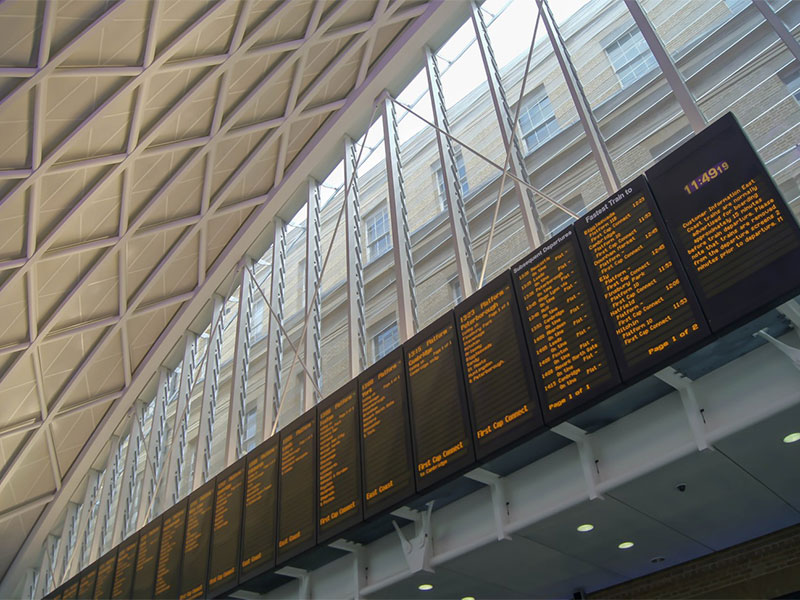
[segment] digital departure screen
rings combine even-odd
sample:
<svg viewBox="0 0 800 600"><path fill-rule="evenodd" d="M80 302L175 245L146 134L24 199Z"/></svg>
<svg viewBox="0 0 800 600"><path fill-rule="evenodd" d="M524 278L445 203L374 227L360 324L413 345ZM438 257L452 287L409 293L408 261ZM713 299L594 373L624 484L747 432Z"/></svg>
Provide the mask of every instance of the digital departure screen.
<svg viewBox="0 0 800 600"><path fill-rule="evenodd" d="M189 496L188 502L182 564L180 580L180 591L179 600L188 600L205 596L207 570L212 523L215 483L212 479L196 490Z"/></svg>
<svg viewBox="0 0 800 600"><path fill-rule="evenodd" d="M312 409L302 415L282 430L280 435L278 527L277 546L277 563L281 563L316 544L316 500L317 496L316 473L316 410Z"/></svg>
<svg viewBox="0 0 800 600"><path fill-rule="evenodd" d="M155 581L154 592L154 598L177 598L180 581L180 568L186 519L187 501L183 500L166 511L163 516L162 527Z"/></svg>
<svg viewBox="0 0 800 600"><path fill-rule="evenodd" d="M620 381L610 344L578 244L574 228L569 227L547 242L511 269L523 322L529 351L545 422L550 425L578 409L617 385Z"/></svg>
<svg viewBox="0 0 800 600"><path fill-rule="evenodd" d="M402 348L397 348L360 375L358 379L361 420L360 432L362 439L363 481L365 501L365 517L369 517L409 497L415 492L410 432Z"/></svg>
<svg viewBox="0 0 800 600"><path fill-rule="evenodd" d="M208 572L208 596L213 596L221 591L229 588L238 581L238 574L240 539L244 493L245 459L242 458L226 468L216 478L215 500Z"/></svg>
<svg viewBox="0 0 800 600"><path fill-rule="evenodd" d="M467 392L476 438L476 454L479 459L522 437L542 429L543 423L532 376L513 290L510 272L506 272L486 285L455 309L467 383Z"/></svg>
<svg viewBox="0 0 800 600"><path fill-rule="evenodd" d="M113 586L114 575L118 550L118 547L112 550L98 560L97 578L92 596L93 600L105 599L110 598Z"/></svg>
<svg viewBox="0 0 800 600"><path fill-rule="evenodd" d="M361 483L360 439L359 431L357 383L354 379L317 405L318 419L318 492L319 496L318 519L318 543L328 539L361 521L363 505Z"/></svg>
<svg viewBox="0 0 800 600"><path fill-rule="evenodd" d="M114 577L114 581L110 598L115 599L127 599L131 598L134 571L136 566L135 560L138 542L138 533L131 536L120 544L119 547Z"/></svg>
<svg viewBox="0 0 800 600"><path fill-rule="evenodd" d="M65 584L63 592L61 597L65 600L67 599L71 600L75 600L77 597L79 581L77 576Z"/></svg>
<svg viewBox="0 0 800 600"><path fill-rule="evenodd" d="M679 352L708 335L708 328L655 205L644 177L640 176L577 222L575 228L602 311L623 380L630 379L661 364L665 364Z"/></svg>
<svg viewBox="0 0 800 600"><path fill-rule="evenodd" d="M677 247L680 258L695 289L712 329L716 331L754 312L800 291L800 228L733 115L729 112L657 163L646 173L656 201Z"/></svg>
<svg viewBox="0 0 800 600"><path fill-rule="evenodd" d="M404 344L408 385L417 489L421 490L475 462L472 430L469 419L462 365L456 333L454 313L449 311Z"/></svg>
<svg viewBox="0 0 800 600"><path fill-rule="evenodd" d="M132 599L152 599L156 566L161 530L161 518L159 517L150 522L141 529L139 536L139 545L137 554L132 593Z"/></svg>
<svg viewBox="0 0 800 600"><path fill-rule="evenodd" d="M242 540L240 571L240 580L262 573L274 566L275 556L277 485L278 436L273 436L248 453L245 486L245 497L243 513Z"/></svg>
<svg viewBox="0 0 800 600"><path fill-rule="evenodd" d="M95 585L97 578L99 563L95 562L82 572L80 576L80 581L77 598L81 600L90 600L93 596Z"/></svg>

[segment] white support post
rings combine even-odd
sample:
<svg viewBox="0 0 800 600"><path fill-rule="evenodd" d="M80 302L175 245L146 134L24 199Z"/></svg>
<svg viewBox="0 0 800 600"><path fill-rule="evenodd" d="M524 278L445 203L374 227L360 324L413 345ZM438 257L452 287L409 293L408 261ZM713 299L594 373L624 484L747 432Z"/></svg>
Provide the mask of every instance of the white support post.
<svg viewBox="0 0 800 600"><path fill-rule="evenodd" d="M379 100L382 111L389 207L392 233L396 289L398 305L398 329L401 343L413 336L418 329L413 260L405 201L405 194L400 156L400 148L397 130L395 108L389 93L385 91Z"/></svg>
<svg viewBox="0 0 800 600"><path fill-rule="evenodd" d="M688 88L685 80L670 56L641 5L633 0L625 0L626 5L633 19L656 60L666 80L673 92L695 133L702 131L707 124L707 120L700 110L695 99Z"/></svg>
<svg viewBox="0 0 800 600"><path fill-rule="evenodd" d="M361 223L359 193L355 146L351 138L345 137L344 161L345 175L344 179L345 201L346 240L348 327L348 342L350 375L353 379L367 366L365 301L363 271L361 237Z"/></svg>
<svg viewBox="0 0 800 600"><path fill-rule="evenodd" d="M184 470L187 454L186 449L191 397L194 381L194 373L196 366L196 345L197 335L187 330L185 337L184 355L181 366L179 388L175 413L175 430L173 446L170 454L165 486L165 497L167 505L174 505L180 500L181 496L180 484Z"/></svg>
<svg viewBox="0 0 800 600"><path fill-rule="evenodd" d="M44 545L43 552L33 596L37 600L41 598L55 587L53 572L54 555L57 542L57 538L53 535L49 534Z"/></svg>
<svg viewBox="0 0 800 600"><path fill-rule="evenodd" d="M168 370L162 366L159 370L159 379L154 404L150 430L147 441L143 479L139 499L136 529L143 527L156 512L149 510L156 490L156 485L163 461L164 439L166 432L166 407L168 395Z"/></svg>
<svg viewBox="0 0 800 600"><path fill-rule="evenodd" d="M510 540L511 536L505 531L510 518L510 506L506 496L503 478L496 474L482 468L478 468L465 474L465 477L473 480L488 486L491 492L493 513L497 534L497 541Z"/></svg>
<svg viewBox="0 0 800 600"><path fill-rule="evenodd" d="M293 578L299 580L299 589L298 600L311 600L310 587L310 572L306 570L290 566L286 566L276 571L276 574Z"/></svg>
<svg viewBox="0 0 800 600"><path fill-rule="evenodd" d="M285 303L286 241L284 220L275 217L274 224L275 229L272 250L272 268L269 305L272 309L268 317L268 330L266 342L266 364L263 421L263 440L269 438L278 415L278 410L282 387L281 377L283 352L283 342L282 323Z"/></svg>
<svg viewBox="0 0 800 600"><path fill-rule="evenodd" d="M214 420L221 364L222 335L224 326L224 312L225 299L218 294L214 294L209 337L208 342L203 387L194 466L192 489L196 489L208 480L211 455L211 447L214 431Z"/></svg>
<svg viewBox="0 0 800 600"><path fill-rule="evenodd" d="M55 558L53 569L53 573L54 585L60 585L66 580L67 574L67 565L72 545L72 541L75 531L75 527L80 507L77 503L69 502L65 512L65 518L59 539L58 548Z"/></svg>
<svg viewBox="0 0 800 600"><path fill-rule="evenodd" d="M367 584L367 580L365 564L365 554L363 545L359 543L348 541L343 539L339 539L329 544L330 547L348 552L352 555L353 561L353 600L362 600L361 591Z"/></svg>
<svg viewBox="0 0 800 600"><path fill-rule="evenodd" d="M118 465L120 440L118 436L112 436L109 445L109 451L106 461L106 466L101 479L101 488L98 508L92 529L88 558L89 563L93 562L99 558L104 534L108 526Z"/></svg>
<svg viewBox="0 0 800 600"><path fill-rule="evenodd" d="M699 452L710 448L707 436L703 412L699 407L693 385L692 381L671 367L668 367L656 373L655 376L669 385L679 392L684 411L694 439Z"/></svg>
<svg viewBox="0 0 800 600"><path fill-rule="evenodd" d="M454 245L456 267L463 296L468 297L477 287L478 278L475 268L467 217L461 190L453 145L450 137L441 131L449 132L450 128L444 101L444 95L436 57L429 47L425 47L426 71L434 121L438 151L444 185L443 193L447 207L452 240Z"/></svg>
<svg viewBox="0 0 800 600"><path fill-rule="evenodd" d="M794 56L796 61L800 61L800 44L783 21L773 10L766 0L752 0L753 5L761 12L767 22Z"/></svg>
<svg viewBox="0 0 800 600"><path fill-rule="evenodd" d="M253 299L253 287L251 271L253 263L252 259L246 256L242 258L241 267L240 289L237 316L234 351L232 379L226 433L225 456L225 466L230 465L241 456L245 425L247 388L250 351L250 333L252 329Z"/></svg>
<svg viewBox="0 0 800 600"><path fill-rule="evenodd" d="M86 477L87 483L83 502L81 506L80 513L75 531L75 542L73 550L67 559L68 562L66 576L67 579L78 573L84 565L82 560L88 545L88 537L87 532L93 511L101 479L101 474L95 470L90 470Z"/></svg>
<svg viewBox="0 0 800 600"><path fill-rule="evenodd" d="M512 175L529 246L532 249L538 247L545 239L545 233L535 205L534 197L530 189L522 185L520 181L529 181L520 142L517 133L513 128L513 119L486 26L480 9L474 0L470 0L471 18L475 32L477 46L480 52L490 94L503 143L508 153L508 169Z"/></svg>
<svg viewBox="0 0 800 600"><path fill-rule="evenodd" d="M563 422L556 426L551 428L551 431L563 437L572 441L576 444L587 489L588 499L593 500L602 497L598 490L600 482L598 464L587 432L575 426L568 422Z"/></svg>
<svg viewBox="0 0 800 600"><path fill-rule="evenodd" d="M761 330L752 335L760 337L765 340L787 357L798 370L800 370L800 349L793 347L778 340L773 337L765 330Z"/></svg>
<svg viewBox="0 0 800 600"><path fill-rule="evenodd" d="M306 234L305 289L305 313L310 321L305 329L304 350L305 363L308 369L305 374L303 394L304 402L301 412L309 410L321 400L317 391L321 386L321 290L321 279L322 260L320 246L321 237L320 220L320 205L319 184L309 177L308 187Z"/></svg>
<svg viewBox="0 0 800 600"><path fill-rule="evenodd" d="M25 572L25 578L22 589L22 600L33 600L35 591L36 579L36 573L35 569L31 568L27 568Z"/></svg>
<svg viewBox="0 0 800 600"><path fill-rule="evenodd" d="M140 425L142 410L142 403L137 400L131 409L131 414L128 439L124 464L121 477L113 524L111 540L111 547L118 545L125 537L130 511L132 494L136 484L136 469L143 436Z"/></svg>
<svg viewBox="0 0 800 600"><path fill-rule="evenodd" d="M621 186L606 144L581 85L565 44L562 38L546 0L535 0L539 10L568 89L572 98L577 113L583 127L586 138L597 165L606 188L609 194L618 190Z"/></svg>

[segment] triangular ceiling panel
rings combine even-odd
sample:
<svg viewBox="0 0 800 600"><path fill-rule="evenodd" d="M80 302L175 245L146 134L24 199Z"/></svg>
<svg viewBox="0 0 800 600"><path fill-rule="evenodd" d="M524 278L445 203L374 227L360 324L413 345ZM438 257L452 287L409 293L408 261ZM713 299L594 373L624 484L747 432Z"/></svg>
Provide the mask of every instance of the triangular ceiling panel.
<svg viewBox="0 0 800 600"><path fill-rule="evenodd" d="M224 215L211 220L208 227L207 252L206 257L207 265L211 266L236 232L252 211L252 208L247 208Z"/></svg>
<svg viewBox="0 0 800 600"><path fill-rule="evenodd" d="M201 209L202 193L202 184L206 160L202 158L194 161L172 182L156 205L148 213L142 224L144 228L154 225L164 223L191 216L199 215Z"/></svg>
<svg viewBox="0 0 800 600"><path fill-rule="evenodd" d="M281 41L300 39L304 36L312 6L314 0L294 0L271 21L270 25L256 38L255 47L271 44Z"/></svg>
<svg viewBox="0 0 800 600"><path fill-rule="evenodd" d="M40 416L41 412L36 387L36 381L31 354L24 356L15 356L15 361L0 382L0 428L20 423L28 419Z"/></svg>
<svg viewBox="0 0 800 600"><path fill-rule="evenodd" d="M275 174L275 165L277 161L278 151L278 144L267 144L261 151L237 177L235 181L219 204L220 207L228 206L266 194L273 185Z"/></svg>
<svg viewBox="0 0 800 600"><path fill-rule="evenodd" d="M142 301L143 306L191 291L197 285L198 263L196 248L196 239L199 235L195 234L184 240L181 247L154 279L144 294Z"/></svg>
<svg viewBox="0 0 800 600"><path fill-rule="evenodd" d="M63 300L72 292L73 288L102 255L103 249L95 249L77 253L40 259L33 268L38 305L38 311L37 320L40 327L49 320Z"/></svg>
<svg viewBox="0 0 800 600"><path fill-rule="evenodd" d="M161 188L190 157L192 150L179 150L170 152L151 152L136 160L128 175L131 179L131 192L128 201L128 219L131 224L143 210L155 210L155 204L151 209L147 208L151 201ZM156 202L160 202L160 198Z"/></svg>
<svg viewBox="0 0 800 600"><path fill-rule="evenodd" d="M149 233L146 232L134 237L128 244L127 251L127 281L128 301L132 300L152 271L156 269L163 258L184 231L186 227L178 227Z"/></svg>
<svg viewBox="0 0 800 600"><path fill-rule="evenodd" d="M71 0L73 1L55 2L51 3L50 9L56 9L51 41L50 56L55 56L74 39L76 39L98 19L102 17L102 21L111 20L118 11L124 9L121 5L110 0ZM43 8L45 3L41 3Z"/></svg>
<svg viewBox="0 0 800 600"><path fill-rule="evenodd" d="M144 358L150 350L154 342L161 334L182 304L177 303L167 307L154 310L135 315L128 320L129 342L131 365L133 372L137 369Z"/></svg>
<svg viewBox="0 0 800 600"><path fill-rule="evenodd" d="M105 338L96 360L84 369L78 380L64 397L62 410L66 410L87 401L121 391L124 387L124 373L121 341L122 337L119 330Z"/></svg>
<svg viewBox="0 0 800 600"><path fill-rule="evenodd" d="M241 165L245 161L246 161L264 136L269 134L259 133L254 133L238 136L232 136L222 141L216 148L211 185L211 199L215 200L222 187Z"/></svg>
<svg viewBox="0 0 800 600"><path fill-rule="evenodd" d="M278 62L267 76L255 84L248 94L253 92L253 96L245 103L240 103L231 109L225 119L232 119L237 127L277 119L284 116L294 69L287 66L291 61L285 59Z"/></svg>
<svg viewBox="0 0 800 600"><path fill-rule="evenodd" d="M288 57L290 53L271 53L269 54L258 54L251 56L245 56L234 64L231 69L228 81L228 87L224 106L223 119L227 120L232 112L239 104L264 78L269 76L269 72L283 57Z"/></svg>
<svg viewBox="0 0 800 600"><path fill-rule="evenodd" d="M3 46L0 50L0 65L7 67L30 67L35 65L38 19L38 12L43 8L42 4L25 0L9 0L0 5L0 19L11 26L4 29L4 35Z"/></svg>
<svg viewBox="0 0 800 600"><path fill-rule="evenodd" d="M155 74L147 87L147 94L142 114L140 138L144 138L163 116L179 104L187 93L211 71L211 67L186 67ZM208 79L213 82L217 81L218 77L211 74Z"/></svg>
<svg viewBox="0 0 800 600"><path fill-rule="evenodd" d="M349 26L367 22L371 20L375 11L378 1L376 0L362 0L358 2L351 3L346 11L342 11L336 18L330 29L334 31Z"/></svg>
<svg viewBox="0 0 800 600"><path fill-rule="evenodd" d="M16 285L6 284L0 291L0 313L3 317L0 321L0 346L8 346L28 341L29 334L27 320L27 291L25 285ZM18 282L24 282L24 276L14 272Z"/></svg>
<svg viewBox="0 0 800 600"><path fill-rule="evenodd" d="M15 468L10 471L7 476L7 482L0 497L0 513L21 504L27 500L41 496L55 490L55 485L45 435L32 436L25 444L28 448L21 452L16 459Z"/></svg>
<svg viewBox="0 0 800 600"><path fill-rule="evenodd" d="M340 61L339 53L345 51L344 48L356 44L351 38L347 37L316 45L309 50L309 57L304 69L300 87L300 97L304 96L311 85L317 85L317 80L324 76L323 72L327 66ZM328 74L326 81L332 77ZM353 53L354 49L349 51Z"/></svg>
<svg viewBox="0 0 800 600"><path fill-rule="evenodd" d="M322 105L344 98L356 85L361 59L364 53L369 51L369 47L365 44L358 52L351 53L352 57L348 60L344 61L337 67L335 76L328 78L325 83L316 87L308 92L307 99L310 107Z"/></svg>
<svg viewBox="0 0 800 600"><path fill-rule="evenodd" d="M408 23L408 21L401 21L394 24L383 27L378 31L373 49L372 58L370 66L373 66L387 48Z"/></svg>
<svg viewBox="0 0 800 600"><path fill-rule="evenodd" d="M217 55L226 53L229 49L236 21L236 17L246 4L242 2L228 2L216 11L212 18L206 19L201 26L196 28L181 41L171 56L172 60L178 60L203 56Z"/></svg>
<svg viewBox="0 0 800 600"><path fill-rule="evenodd" d="M150 9L150 2L127 2L115 12L113 19L104 19L102 25L82 37L63 64L67 66L97 66L101 65L130 66L141 65L143 55Z"/></svg>
<svg viewBox="0 0 800 600"><path fill-rule="evenodd" d="M17 169L30 167L32 106L33 92L21 92L17 91L4 98L0 106L0 121L3 125L2 134L3 142L0 146L0 169Z"/></svg>
<svg viewBox="0 0 800 600"><path fill-rule="evenodd" d="M26 194L17 194L0 206L0 230L3 234L0 238L0 260L19 258L25 256L26 227L25 227L28 204Z"/></svg>
<svg viewBox="0 0 800 600"><path fill-rule="evenodd" d="M209 78L200 85L186 100L181 102L180 106L158 130L154 137L152 145L160 145L175 141L194 138L209 135L217 97L217 91L219 83L216 78Z"/></svg>
<svg viewBox="0 0 800 600"><path fill-rule="evenodd" d="M24 441L32 433L29 431L21 431L21 432L4 435L0 440L0 469L8 463L13 457Z"/></svg>
<svg viewBox="0 0 800 600"><path fill-rule="evenodd" d="M283 3L278 0L261 0L252 3L252 6L247 17L247 23L245 29L245 39L249 37L254 30L278 7Z"/></svg>
<svg viewBox="0 0 800 600"><path fill-rule="evenodd" d="M178 37L198 20L217 3L213 0L197 0L192 2L173 2L163 3L159 6L156 49L157 56Z"/></svg>
<svg viewBox="0 0 800 600"><path fill-rule="evenodd" d="M53 434L53 440L62 478L67 471L94 429L110 406L112 401L104 402L96 403L85 409L73 411L66 415L54 419L51 427Z"/></svg>
<svg viewBox="0 0 800 600"><path fill-rule="evenodd" d="M45 396L52 400L49 405L51 409L56 399L64 390L64 386L70 378L78 375L78 368L107 331L108 327L100 327L93 329L87 330L59 339L44 342L39 345L39 350Z"/></svg>
<svg viewBox="0 0 800 600"><path fill-rule="evenodd" d="M325 114L303 120L292 126L289 135L289 143L287 147L286 164L289 165L305 146L316 131L325 121L329 115Z"/></svg>

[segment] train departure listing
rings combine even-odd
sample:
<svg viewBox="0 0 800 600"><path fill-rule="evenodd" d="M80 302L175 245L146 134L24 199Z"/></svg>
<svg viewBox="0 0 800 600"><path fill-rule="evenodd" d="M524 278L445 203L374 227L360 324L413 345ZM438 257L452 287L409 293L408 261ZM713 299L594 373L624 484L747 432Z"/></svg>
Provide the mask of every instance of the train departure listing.
<svg viewBox="0 0 800 600"><path fill-rule="evenodd" d="M208 574L208 592L213 593L237 581L238 569L238 552L240 544L240 533L244 487L244 476L245 460L241 459L217 476L211 547Z"/></svg>
<svg viewBox="0 0 800 600"><path fill-rule="evenodd" d="M706 334L706 327L691 290L685 279L644 179L640 177L581 220L577 226L583 248L608 320L609 329L616 343L619 365L624 378L629 378L668 358Z"/></svg>
<svg viewBox="0 0 800 600"><path fill-rule="evenodd" d="M477 439L476 453L479 459L523 434L537 430L542 423L542 417L536 402L536 394L522 340L510 274L506 273L485 286L467 302L457 308L457 316L467 380L467 387Z"/></svg>
<svg viewBox="0 0 800 600"><path fill-rule="evenodd" d="M181 545L184 534L186 519L186 503L185 500L164 513L154 590L154 598L176 598L179 582L179 570L181 555Z"/></svg>
<svg viewBox="0 0 800 600"><path fill-rule="evenodd" d="M117 550L116 548L99 560L96 581L92 598L96 600L110 598L112 590L115 567L117 556Z"/></svg>
<svg viewBox="0 0 800 600"><path fill-rule="evenodd" d="M616 367L573 228L568 228L512 268L526 332L526 338L536 376L545 421L550 421L596 397L619 382Z"/></svg>
<svg viewBox="0 0 800 600"><path fill-rule="evenodd" d="M146 525L140 532L134 579L132 598L152 598L156 567L156 562L161 533L161 520L160 516Z"/></svg>
<svg viewBox="0 0 800 600"><path fill-rule="evenodd" d="M406 358L416 472L418 489L432 484L472 461L473 453L471 436L460 357L452 311L448 313L406 343Z"/></svg>
<svg viewBox="0 0 800 600"><path fill-rule="evenodd" d="M401 351L397 349L359 377L361 417L361 428L364 470L365 515L370 516L396 501L414 492L409 423L407 412L404 367Z"/></svg>
<svg viewBox="0 0 800 600"><path fill-rule="evenodd" d="M184 541L184 553L181 574L181 580L179 600L189 600L203 596L205 592L205 582L211 533L213 504L214 498L214 481L211 480L196 490L189 498L186 522L186 529Z"/></svg>
<svg viewBox="0 0 800 600"><path fill-rule="evenodd" d="M114 582L110 598L115 599L129 598L131 595L131 591L135 566L135 561L138 539L138 535L133 535L122 543L119 547L114 577Z"/></svg>
<svg viewBox="0 0 800 600"><path fill-rule="evenodd" d="M278 446L274 437L262 444L248 454L242 534L241 576L262 571L273 566L275 557L276 508L277 502L276 487Z"/></svg>
<svg viewBox="0 0 800 600"><path fill-rule="evenodd" d="M315 410L306 413L284 429L281 434L280 449L280 468L277 560L281 562L315 543L316 535L315 518L316 477L315 440L316 433Z"/></svg>
<svg viewBox="0 0 800 600"><path fill-rule="evenodd" d="M321 537L329 535L360 519L362 502L361 497L358 423L357 414L357 388L354 381L319 405L318 409L319 445L319 503L318 524Z"/></svg>

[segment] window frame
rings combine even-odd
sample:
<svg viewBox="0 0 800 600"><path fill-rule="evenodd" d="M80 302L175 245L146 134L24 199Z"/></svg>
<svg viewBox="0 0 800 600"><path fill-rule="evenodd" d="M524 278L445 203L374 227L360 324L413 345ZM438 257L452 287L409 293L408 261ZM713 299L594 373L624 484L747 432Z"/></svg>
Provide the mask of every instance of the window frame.
<svg viewBox="0 0 800 600"><path fill-rule="evenodd" d="M632 25L603 46L605 52L614 73L623 89L632 85L657 67L657 62L640 31L636 26ZM627 55L628 47L624 43L631 44L634 49L639 49L638 53L630 59ZM625 58L624 62L619 62L618 57ZM641 49L638 48L641 41ZM640 71L641 67L645 69Z"/></svg>
<svg viewBox="0 0 800 600"><path fill-rule="evenodd" d="M365 247L367 255L367 262L372 262L392 250L393 246L392 240L391 225L388 208L383 201L379 206L372 210L368 215L364 217L364 225ZM371 233L371 228L380 221L385 221L385 230L379 236L374 239L370 239Z"/></svg>

